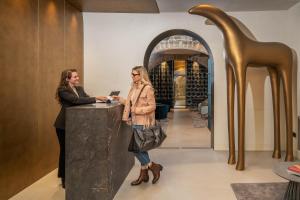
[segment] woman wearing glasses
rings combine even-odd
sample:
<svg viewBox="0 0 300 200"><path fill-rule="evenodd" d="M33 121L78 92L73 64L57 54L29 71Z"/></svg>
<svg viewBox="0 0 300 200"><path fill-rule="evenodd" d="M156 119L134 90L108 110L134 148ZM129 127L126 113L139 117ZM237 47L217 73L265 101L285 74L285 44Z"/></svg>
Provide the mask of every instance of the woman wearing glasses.
<svg viewBox="0 0 300 200"><path fill-rule="evenodd" d="M142 129L147 126L155 125L155 113L156 105L155 101L154 90L148 76L147 70L141 66L137 66L132 69L131 74L133 82L127 98L126 100L120 97L114 97L118 100L125 105L123 116L123 121L125 121L129 124L131 124L133 129ZM153 174L153 178L152 183L155 184L159 180L160 176L160 171L164 168L159 164L151 162L148 152L139 152L134 154L141 164L140 174L137 180L130 183L134 186L140 184L143 182L149 182L148 168Z"/></svg>
<svg viewBox="0 0 300 200"><path fill-rule="evenodd" d="M62 180L62 187L65 188L65 116L66 108L77 105L88 104L94 103L98 100L106 101L106 97L102 96L94 97L89 97L81 86L79 86L79 77L76 69L67 69L62 72L59 84L56 91L56 98L61 105L61 109L56 119L54 126L55 126L58 139L60 147L59 164L58 171L58 175Z"/></svg>

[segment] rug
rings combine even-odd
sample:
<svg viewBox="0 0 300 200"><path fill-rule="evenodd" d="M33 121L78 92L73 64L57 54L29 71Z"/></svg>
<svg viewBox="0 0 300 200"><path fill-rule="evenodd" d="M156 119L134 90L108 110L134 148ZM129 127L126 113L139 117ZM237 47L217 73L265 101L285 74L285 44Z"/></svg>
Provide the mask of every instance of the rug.
<svg viewBox="0 0 300 200"><path fill-rule="evenodd" d="M283 197L288 184L287 182L278 182L276 183L235 183L231 184L231 186L234 192L237 199L238 200L281 200Z"/></svg>
<svg viewBox="0 0 300 200"><path fill-rule="evenodd" d="M192 117L193 127L196 128L203 128L208 127L208 120L204 118L202 118L199 112L194 112L192 113Z"/></svg>

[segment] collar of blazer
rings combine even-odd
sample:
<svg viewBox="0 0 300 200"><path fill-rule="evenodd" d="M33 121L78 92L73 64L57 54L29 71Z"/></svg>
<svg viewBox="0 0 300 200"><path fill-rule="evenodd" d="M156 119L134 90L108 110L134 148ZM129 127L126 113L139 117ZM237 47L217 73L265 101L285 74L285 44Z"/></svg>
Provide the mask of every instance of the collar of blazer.
<svg viewBox="0 0 300 200"><path fill-rule="evenodd" d="M73 88L71 87L70 86L71 90L75 96L79 97L78 88L78 86L74 86Z"/></svg>

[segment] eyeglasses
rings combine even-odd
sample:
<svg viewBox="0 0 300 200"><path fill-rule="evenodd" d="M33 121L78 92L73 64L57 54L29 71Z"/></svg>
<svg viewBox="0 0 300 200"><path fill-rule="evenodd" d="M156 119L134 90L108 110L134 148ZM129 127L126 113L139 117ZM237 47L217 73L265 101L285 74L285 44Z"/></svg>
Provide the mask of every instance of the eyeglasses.
<svg viewBox="0 0 300 200"><path fill-rule="evenodd" d="M136 74L132 73L131 75L135 77L136 76L141 74L138 73Z"/></svg>

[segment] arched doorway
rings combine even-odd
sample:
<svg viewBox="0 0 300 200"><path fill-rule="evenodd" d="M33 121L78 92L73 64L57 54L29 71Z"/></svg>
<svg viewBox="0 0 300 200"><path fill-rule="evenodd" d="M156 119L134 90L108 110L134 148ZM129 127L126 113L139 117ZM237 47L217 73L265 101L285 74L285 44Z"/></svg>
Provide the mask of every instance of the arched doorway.
<svg viewBox="0 0 300 200"><path fill-rule="evenodd" d="M189 36L197 40L205 49L207 53L208 57L207 63L208 73L207 93L208 101L208 127L211 133L211 148L214 148L214 111L213 107L214 103L214 91L213 87L214 79L214 65L212 52L207 43L202 37L195 33L191 31L182 29L173 29L164 32L155 37L148 46L144 57L144 66L149 70L151 66L149 66L150 58L153 51L156 46L164 39L172 36L181 35Z"/></svg>

